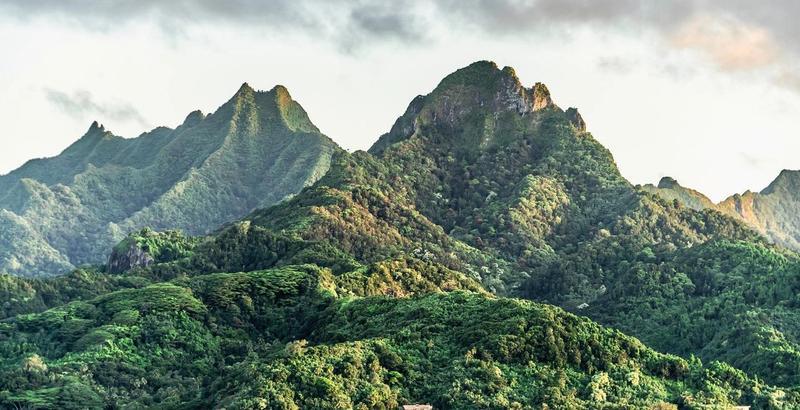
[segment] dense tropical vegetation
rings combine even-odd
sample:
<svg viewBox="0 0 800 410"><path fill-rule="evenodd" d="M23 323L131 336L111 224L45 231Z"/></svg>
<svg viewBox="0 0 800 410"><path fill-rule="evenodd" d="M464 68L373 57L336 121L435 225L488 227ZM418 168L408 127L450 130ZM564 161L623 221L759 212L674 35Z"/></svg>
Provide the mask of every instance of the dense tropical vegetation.
<svg viewBox="0 0 800 410"><path fill-rule="evenodd" d="M715 362L703 367L698 359L688 360L655 352L637 340L551 306L487 295L475 282L454 273L418 280L429 270L417 271L409 266L429 267L424 263L407 261L374 265L362 271L339 275L311 264L240 273L213 273L118 290L84 300L76 300L40 313L20 314L1 323L0 344L3 359L0 377L0 404L36 408L136 407L207 408L396 408L398 404L425 401L439 408L526 408L536 405L563 408L646 407L676 403L686 408L702 408L702 404L760 403L768 407L796 399L795 394L773 388L725 364ZM380 283L379 288L362 285L370 282Z"/></svg>
<svg viewBox="0 0 800 410"><path fill-rule="evenodd" d="M401 404L424 402L439 408L724 408L738 403L768 410L800 407L800 261L797 254L773 245L735 217L701 206L685 206L679 197L665 199L629 183L620 174L609 151L594 140L576 109L559 109L543 84L523 87L512 69L479 61L446 77L430 95L416 97L391 129L367 152L333 151L327 173L310 186L274 206L261 208L202 237L162 229L135 230L112 249L109 263L49 279L0 276L3 307L0 325L0 402L9 407L56 408L82 407L243 408L396 408ZM261 109L240 116L237 123L254 125ZM287 122L308 120L296 110Z"/></svg>

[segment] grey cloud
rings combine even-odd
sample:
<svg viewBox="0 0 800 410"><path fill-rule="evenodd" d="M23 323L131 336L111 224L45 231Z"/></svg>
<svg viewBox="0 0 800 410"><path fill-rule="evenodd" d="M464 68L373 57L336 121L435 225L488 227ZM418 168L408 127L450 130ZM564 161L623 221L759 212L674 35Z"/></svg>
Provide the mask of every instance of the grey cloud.
<svg viewBox="0 0 800 410"><path fill-rule="evenodd" d="M415 40L420 40L423 36L421 28L417 20L419 18L412 13L393 10L385 7L375 6L370 6L351 10L351 18L353 27L360 31L367 33L377 34L386 37L390 37L405 38Z"/></svg>
<svg viewBox="0 0 800 410"><path fill-rule="evenodd" d="M636 60L620 56L606 56L599 59L597 63L598 68L610 72L625 74L630 73L635 68L638 63Z"/></svg>
<svg viewBox="0 0 800 410"><path fill-rule="evenodd" d="M393 41L404 43L418 43L427 38L424 28L425 22L424 17L417 13L411 3L397 2L395 3L364 3L349 10L344 21L343 28L339 29L339 34L334 33L333 37L342 50L349 52L357 51L364 45L376 40Z"/></svg>
<svg viewBox="0 0 800 410"><path fill-rule="evenodd" d="M171 1L149 0L129 1L125 0L5 0L0 3L0 14L19 18L54 17L109 31L118 25L151 21L163 27L165 33L179 33L196 24L229 24L261 29L305 34L317 41L326 41L348 54L371 45L389 41L416 44L428 42L431 27L444 27L449 30L466 30L502 36L517 36L541 32L567 33L575 27L587 27L598 30L637 34L642 31L656 32L663 43L654 45L668 51L672 49L687 49L707 57L721 71L757 70L772 67L776 73L771 74L775 84L786 83L792 70L800 60L800 23L800 2L793 0L497 0L399 0L391 2L380 0L178 0Z"/></svg>
<svg viewBox="0 0 800 410"><path fill-rule="evenodd" d="M6 0L0 6L20 17L26 18L44 15L60 17L74 21L89 22L99 25L112 25L145 18L163 19L172 22L224 21L268 23L287 19L295 23L302 23L304 19L304 1L276 0L265 1L241 0L218 1L214 0L180 0L172 1L150 0L141 0L133 2L125 0Z"/></svg>
<svg viewBox="0 0 800 410"><path fill-rule="evenodd" d="M411 11L416 2L401 1L390 3L375 1L279 0L177 0L173 1L141 0L134 2L126 0L5 0L0 3L0 14L25 19L48 17L102 31L110 31L123 24L154 23L161 27L164 33L171 36L184 36L187 28L203 24L226 24L281 33L288 32L305 34L314 38L331 42L344 51L350 52L374 41L391 41L414 42L423 37L420 21L420 15Z"/></svg>
<svg viewBox="0 0 800 410"><path fill-rule="evenodd" d="M574 24L585 25L613 26L617 28L658 27L669 27L693 12L692 2L684 0L668 1L616 0L545 0L531 1L509 0L437 0L441 12L460 18L463 23L494 32L516 34L554 28L567 28Z"/></svg>
<svg viewBox="0 0 800 410"><path fill-rule="evenodd" d="M690 50L703 56L719 70L728 72L761 71L762 77L778 86L800 91L798 84L800 61L800 23L800 2L792 0L677 0L671 1L647 0L438 0L439 12L472 28L496 34L516 36L543 31L567 33L574 27L586 27L594 30L613 31L635 35L642 32L656 33L661 40L661 44L654 44L667 52L674 49ZM597 62L601 68L614 70L626 68L610 60Z"/></svg>
<svg viewBox="0 0 800 410"><path fill-rule="evenodd" d="M126 103L118 103L100 102L96 101L90 92L83 90L78 90L71 94L52 89L45 89L45 95L48 101L68 115L79 120L85 120L89 117L97 116L101 120L110 120L128 122L134 122L146 128L150 128L150 125L139 111L131 105Z"/></svg>

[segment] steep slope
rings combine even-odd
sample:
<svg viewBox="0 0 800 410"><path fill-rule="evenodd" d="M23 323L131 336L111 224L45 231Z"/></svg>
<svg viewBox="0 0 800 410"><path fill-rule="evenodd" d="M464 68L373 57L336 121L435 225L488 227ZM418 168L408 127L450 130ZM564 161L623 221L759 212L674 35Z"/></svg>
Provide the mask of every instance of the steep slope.
<svg viewBox="0 0 800 410"><path fill-rule="evenodd" d="M663 177L657 185L647 184L640 187L644 190L660 196L668 201L677 200L685 206L700 211L706 209L717 209L715 204L703 194L693 189L681 186L676 180L670 177Z"/></svg>
<svg viewBox="0 0 800 410"><path fill-rule="evenodd" d="M751 374L791 387L797 381L794 370L800 363L800 339L788 321L768 318L763 327L780 338L783 348L766 340L752 324L751 313L780 306L794 306L792 291L800 289L791 279L795 256L770 247L757 233L721 212L694 209L641 192L621 177L609 152L593 139L574 108L564 112L553 103L542 84L525 89L510 68L498 69L493 63L478 62L445 78L431 94L415 98L393 128L367 153L336 155L329 174L291 200L248 216L247 232L271 232L275 237L237 233L243 226L229 227L220 237L189 266L212 271L241 266L260 268L289 263L318 263L325 260L325 266L349 266L400 257L422 258L468 274L496 294L517 295L561 306L625 330L662 350L686 355L695 354L706 360L729 359ZM735 353L715 346L726 342L736 331L749 336ZM689 320L698 306L717 305L720 310L702 321ZM784 261L760 273L742 271L740 267L755 265L767 260ZM699 269L694 258L737 261ZM786 366L774 368L775 353L784 351ZM780 286L768 280L771 273L787 276ZM784 317L796 318L800 312L791 307ZM762 299L746 296L753 293L773 295ZM730 304L728 297L741 297L742 303ZM682 338L664 337L666 328ZM235 237L235 249L225 244Z"/></svg>
<svg viewBox="0 0 800 410"><path fill-rule="evenodd" d="M773 182L759 193L747 192L740 195L733 195L717 205L719 209L730 214L735 214L774 242L795 250L800 250L800 186L800 171L783 170Z"/></svg>
<svg viewBox="0 0 800 410"><path fill-rule="evenodd" d="M556 233L561 219L581 210L582 202L598 200L588 195L591 191L617 201L632 189L619 174L608 152L585 133L574 109L568 114L553 104L544 84L524 89L511 68L499 69L491 62L478 62L446 77L430 95L417 97L388 134L383 136L369 152L338 156L330 173L316 185L285 204L253 214L253 222L273 230L288 232L307 240L336 240L335 245L360 260L371 261L388 255L422 253L450 267L471 273L489 288L500 293L511 291L529 276L531 267L543 264L555 254L545 238Z"/></svg>
<svg viewBox="0 0 800 410"><path fill-rule="evenodd" d="M741 194L734 194L716 205L699 192L681 186L671 178L665 177L657 187L648 184L641 188L670 200L676 199L686 206L696 209L713 209L738 219L765 236L772 242L796 251L800 251L800 203L800 171L783 170L772 183L760 192L747 191Z"/></svg>
<svg viewBox="0 0 800 410"><path fill-rule="evenodd" d="M46 275L51 272L64 271L71 267L69 261L61 254L50 246L27 221L10 211L0 208L0 265L11 271L19 271L30 272L32 276L41 275Z"/></svg>
<svg viewBox="0 0 800 410"><path fill-rule="evenodd" d="M304 110L290 96L284 87L278 86L268 92L256 92L245 83L232 99L208 116L193 111L176 130L161 127L134 139L119 138L94 122L83 137L57 157L31 161L12 173L0 177L0 205L33 230L40 243L33 246L0 249L4 260L28 261L28 263L3 263L0 271L23 275L56 274L73 265L103 262L109 248L131 231L147 226L159 229L181 229L191 234L205 234L225 222L234 220L257 208L277 203L320 178L328 169L331 155L340 149L310 122Z"/></svg>
<svg viewBox="0 0 800 410"><path fill-rule="evenodd" d="M53 408L70 398L112 407L124 403L153 407L298 408L393 408L408 402L431 402L439 408L684 408L715 408L744 403L759 408L797 408L800 369L800 257L772 245L737 220L714 210L696 210L639 190L621 177L610 153L591 136L576 109L563 110L554 104L544 84L523 87L512 69L480 61L447 76L429 95L416 97L392 128L368 153L336 151L325 176L286 201L255 212L202 238L188 238L170 233L137 232L118 246L108 268L123 266L124 274L105 276L97 293L77 285L75 293L52 292L54 303L38 298L12 304L1 326L0 349L8 359L0 364L0 401ZM9 293L23 297L46 284L9 282ZM588 317L580 318L542 301ZM644 344L603 324L640 338Z"/></svg>

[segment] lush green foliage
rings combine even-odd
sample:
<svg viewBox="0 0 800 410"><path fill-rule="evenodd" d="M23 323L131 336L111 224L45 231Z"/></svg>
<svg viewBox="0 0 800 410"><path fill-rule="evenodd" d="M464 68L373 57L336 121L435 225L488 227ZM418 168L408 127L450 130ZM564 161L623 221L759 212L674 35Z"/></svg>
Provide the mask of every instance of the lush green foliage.
<svg viewBox="0 0 800 410"><path fill-rule="evenodd" d="M129 232L148 226L158 230L180 229L191 234L204 234L257 208L277 203L317 180L329 168L330 156L339 149L311 123L302 107L292 100L285 88L277 87L268 92L256 92L245 84L231 100L207 117L198 112L191 113L182 125L173 130L161 127L133 139L118 138L95 123L83 137L56 157L31 161L12 173L0 177L0 272L29 276L51 275L66 272L73 265L104 263L109 249Z"/></svg>
<svg viewBox="0 0 800 410"><path fill-rule="evenodd" d="M531 93L519 86L508 70L495 70L487 78L485 63L476 63L475 71L461 71L448 78L432 94L415 99L391 131L371 150L376 156L360 154L336 156L330 171L320 182L286 203L253 214L252 223L310 242L327 242L363 264L407 254L434 261L480 280L487 289L496 293L517 295L556 304L626 330L661 349L688 357L692 353L706 360L726 360L764 379L794 387L796 368L791 364L771 365L770 360L791 361L795 343L791 321L771 320L763 332L751 317L763 302L745 298L734 308L721 294L701 294L702 281L697 252L718 241L759 249L768 254L782 254L742 224L718 212L695 210L642 193L621 178L608 151L577 127L552 103L533 110L520 110L515 100L529 101ZM745 266L758 266L762 261L736 247L720 246L716 258L736 262L712 267L715 276L736 278ZM790 286L763 280L761 291L780 295L769 302L769 309L793 303ZM733 334L723 329L735 329L749 335L736 349L722 347ZM697 313L710 303L720 306L721 312L702 316ZM733 287L729 291L739 296L748 289ZM772 265L765 265L765 278L774 273Z"/></svg>
<svg viewBox="0 0 800 410"><path fill-rule="evenodd" d="M698 362L658 353L632 338L552 307L457 289L478 288L466 278L445 282L447 287L419 289L418 277L426 272L413 271L412 266L431 267L420 261L393 262L338 276L329 270L307 265L244 273L214 273L110 293L84 301L75 301L40 313L19 315L0 324L0 404L39 408L148 407L177 408L223 406L230 408L395 408L402 403L431 402L438 408L525 408L533 406L600 408L612 406L644 407L664 402L695 408L703 403L768 402L774 390L721 363L705 368ZM365 287L354 276L372 283L384 282L391 289ZM419 292L427 294L404 299L396 296ZM353 296L385 293L393 296ZM792 393L783 400L796 400Z"/></svg>
<svg viewBox="0 0 800 410"><path fill-rule="evenodd" d="M333 153L329 170L320 180L280 204L259 210L202 238L143 230L128 237L114 251L106 276L91 271L51 280L6 279L3 289L10 298L0 325L0 399L6 405L62 409L79 402L88 407L243 408L394 408L403 403L429 402L440 408L717 408L735 404L777 409L800 407L800 349L798 255L772 246L737 220L716 211L694 209L633 188L619 173L609 152L592 138L573 110L567 113L553 103L544 84L525 89L511 69L480 61L445 78L430 95L417 97L391 130L369 152ZM317 132L280 86L270 93L251 93L245 87L225 110L234 111L231 135L243 136L274 124L308 133ZM192 200L225 201L241 196L187 186L173 197L184 218L204 218ZM249 115L263 98L274 98L276 110ZM226 159L222 168L234 174L240 170ZM209 119L189 117L188 124L202 124ZM161 211L157 220L172 220L173 214Z"/></svg>
<svg viewBox="0 0 800 410"><path fill-rule="evenodd" d="M198 242L197 238L184 236L182 232L178 231L155 232L148 228L146 228L129 236L113 248L113 252L124 251L132 246L140 249L150 255L156 263L167 262L190 257Z"/></svg>
<svg viewBox="0 0 800 410"><path fill-rule="evenodd" d="M40 312L76 300L87 300L112 291L129 288L138 288L151 284L150 280L136 276L113 276L107 275L94 269L79 269L64 275L46 279L37 278L27 279L9 275L0 275L0 320L21 314Z"/></svg>

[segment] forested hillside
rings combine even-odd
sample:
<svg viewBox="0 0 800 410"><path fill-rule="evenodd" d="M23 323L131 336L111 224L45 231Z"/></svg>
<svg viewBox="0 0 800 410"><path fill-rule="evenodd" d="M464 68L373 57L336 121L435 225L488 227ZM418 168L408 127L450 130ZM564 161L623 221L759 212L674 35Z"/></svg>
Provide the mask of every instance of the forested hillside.
<svg viewBox="0 0 800 410"><path fill-rule="evenodd" d="M4 359L0 371L0 402L9 407L68 409L113 407L330 409L373 408L395 409L400 404L423 402L442 408L585 408L630 407L675 408L670 402L689 408L745 402L765 406L798 400L721 362L703 367L700 362L654 352L637 340L551 306L488 296L475 282L440 267L419 261L384 263L339 275L313 265L296 265L244 273L218 273L182 277L169 282L144 283L65 304L40 313L18 315L0 323L0 350Z"/></svg>
<svg viewBox="0 0 800 410"><path fill-rule="evenodd" d="M747 191L741 194L734 194L716 205L700 192L681 186L673 179L666 177L656 186L644 184L643 189L657 194L669 200L676 199L686 206L696 209L714 209L738 219L764 235L772 242L796 251L800 251L800 204L800 171L783 170L776 179L760 192Z"/></svg>
<svg viewBox="0 0 800 410"><path fill-rule="evenodd" d="M111 247L129 232L146 226L156 229L180 229L191 234L206 234L223 223L242 217L254 209L277 203L315 181L327 171L332 153L340 149L313 125L300 105L292 99L285 88L278 86L268 92L255 91L245 83L232 99L207 116L198 111L189 114L183 124L175 129L160 127L133 139L125 139L114 135L95 122L86 134L56 157L33 160L7 175L0 176L0 271L25 276L36 276L63 273L75 265L103 263Z"/></svg>
<svg viewBox="0 0 800 410"><path fill-rule="evenodd" d="M171 231L137 230L112 249L109 264L50 279L3 277L4 307L0 330L0 402L9 405L63 409L79 401L89 407L244 408L397 408L400 404L429 403L437 408L606 408L699 409L749 405L762 410L800 407L800 299L800 260L795 253L775 246L739 220L715 210L688 207L633 186L621 176L610 152L593 138L577 110L557 107L543 83L525 88L512 70L483 60L448 75L430 94L416 97L391 129L367 152L334 151L326 175L278 205L261 208L202 237Z"/></svg>
<svg viewBox="0 0 800 410"><path fill-rule="evenodd" d="M724 359L763 379L794 385L800 342L792 324L797 314L794 301L797 291L795 254L770 246L762 237L734 218L712 210L696 210L642 192L621 177L610 153L591 137L575 109L564 111L554 104L543 84L524 89L510 68L499 69L491 63L478 62L447 77L431 94L416 98L392 129L367 153L337 156L330 172L323 179L288 202L252 214L252 223L315 244L323 243L362 264L400 255L421 257L469 274L494 293L528 298L558 305L622 329L665 351L711 360ZM699 306L719 306L713 313L698 315ZM737 339L735 349L718 348Z"/></svg>

